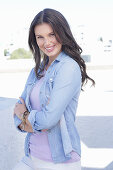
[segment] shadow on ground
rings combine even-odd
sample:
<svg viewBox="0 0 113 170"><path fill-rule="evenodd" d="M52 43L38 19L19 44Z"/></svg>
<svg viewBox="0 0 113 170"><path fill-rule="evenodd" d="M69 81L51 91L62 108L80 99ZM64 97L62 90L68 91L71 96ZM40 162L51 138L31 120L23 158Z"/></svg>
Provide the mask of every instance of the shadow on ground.
<svg viewBox="0 0 113 170"><path fill-rule="evenodd" d="M80 136L81 137L81 141L89 148L102 149L102 148L105 149L105 148L107 149L109 148L113 149L113 116L81 116L79 117L78 115L77 120L77 125ZM111 163L104 168L105 169L99 168L101 169L97 168L87 167L82 167L82 170L113 170L113 162L111 162ZM98 168L98 165L97 166Z"/></svg>
<svg viewBox="0 0 113 170"><path fill-rule="evenodd" d="M81 116L79 117L78 115L77 120L77 124L79 131L79 132L81 135L81 139L85 145L89 148L113 148L113 116Z"/></svg>

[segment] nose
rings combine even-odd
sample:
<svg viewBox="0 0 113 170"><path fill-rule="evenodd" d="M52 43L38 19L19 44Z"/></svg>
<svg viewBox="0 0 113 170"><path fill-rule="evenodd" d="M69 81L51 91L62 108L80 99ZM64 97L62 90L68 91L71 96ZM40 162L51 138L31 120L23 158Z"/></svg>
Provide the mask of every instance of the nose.
<svg viewBox="0 0 113 170"><path fill-rule="evenodd" d="M50 44L50 39L49 38L45 38L44 41L44 45L46 45L46 46Z"/></svg>

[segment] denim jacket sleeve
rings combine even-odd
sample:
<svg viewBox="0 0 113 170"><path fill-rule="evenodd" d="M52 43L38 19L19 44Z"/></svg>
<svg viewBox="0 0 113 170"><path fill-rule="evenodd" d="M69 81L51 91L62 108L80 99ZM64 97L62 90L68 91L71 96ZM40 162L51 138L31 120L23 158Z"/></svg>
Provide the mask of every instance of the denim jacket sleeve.
<svg viewBox="0 0 113 170"><path fill-rule="evenodd" d="M21 99L22 97L25 102L26 94L26 89L27 83L29 80L31 76L32 73L33 75L33 69L32 69L28 77L26 82L25 87L21 95ZM24 130L20 130L18 127L21 123L22 122L15 114L14 116L14 123L17 129L18 130L22 132L26 132ZM18 103L21 103L20 99L19 101L18 99Z"/></svg>
<svg viewBox="0 0 113 170"><path fill-rule="evenodd" d="M81 72L78 64L75 61L71 62L64 62L58 71L54 80L54 84L53 88L51 92L49 104L44 107L43 108L40 112L35 111L37 110L32 110L28 118L35 132L36 131L43 129L50 129L56 125L59 121L66 108L70 102L72 100L73 96L78 95L81 89Z"/></svg>

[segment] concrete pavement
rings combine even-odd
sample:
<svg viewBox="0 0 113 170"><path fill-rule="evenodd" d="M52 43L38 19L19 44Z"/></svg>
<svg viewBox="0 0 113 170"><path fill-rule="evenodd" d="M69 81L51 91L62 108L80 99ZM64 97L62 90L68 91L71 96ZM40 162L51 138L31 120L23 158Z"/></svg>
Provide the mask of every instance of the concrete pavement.
<svg viewBox="0 0 113 170"><path fill-rule="evenodd" d="M0 132L0 170L11 170L14 165L20 160L24 153L24 135L18 132L14 126L13 117L13 108L14 104L16 101L16 99L8 98L0 98Z"/></svg>

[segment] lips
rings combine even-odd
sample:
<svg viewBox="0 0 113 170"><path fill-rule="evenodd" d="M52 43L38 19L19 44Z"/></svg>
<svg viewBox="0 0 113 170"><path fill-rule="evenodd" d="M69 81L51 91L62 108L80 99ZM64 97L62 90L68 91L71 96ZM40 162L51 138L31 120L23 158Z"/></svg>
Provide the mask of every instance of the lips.
<svg viewBox="0 0 113 170"><path fill-rule="evenodd" d="M54 46L50 46L45 48L47 52L52 52L54 50L55 46L54 44Z"/></svg>

